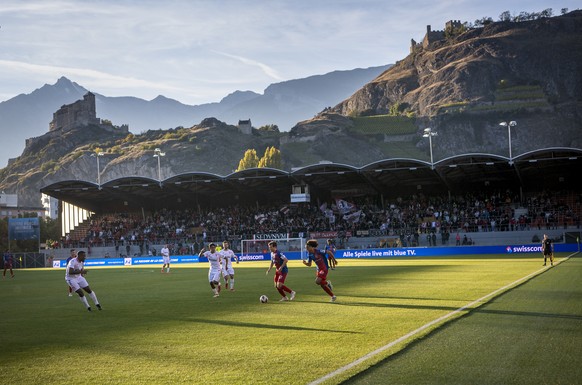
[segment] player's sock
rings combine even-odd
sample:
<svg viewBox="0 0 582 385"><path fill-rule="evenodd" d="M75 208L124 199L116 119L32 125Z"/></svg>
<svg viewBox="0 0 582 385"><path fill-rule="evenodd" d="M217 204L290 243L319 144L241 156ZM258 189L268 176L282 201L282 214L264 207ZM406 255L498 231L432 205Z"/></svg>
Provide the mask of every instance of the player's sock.
<svg viewBox="0 0 582 385"><path fill-rule="evenodd" d="M285 291L281 288L277 288L278 292L280 293L282 297L286 297Z"/></svg>
<svg viewBox="0 0 582 385"><path fill-rule="evenodd" d="M281 289L285 292L290 293L292 292L292 290L286 286L284 284Z"/></svg>
<svg viewBox="0 0 582 385"><path fill-rule="evenodd" d="M321 285L321 286L325 292L329 294L329 295L333 297L334 295L332 291L331 291L327 285Z"/></svg>
<svg viewBox="0 0 582 385"><path fill-rule="evenodd" d="M89 304L85 296L81 297L80 298L81 302L84 304L86 308L90 308Z"/></svg>
<svg viewBox="0 0 582 385"><path fill-rule="evenodd" d="M231 278L229 284L230 290L233 290L234 288L234 278Z"/></svg>
<svg viewBox="0 0 582 385"><path fill-rule="evenodd" d="M99 302L94 291L93 291L89 294L93 301L96 305L100 303Z"/></svg>

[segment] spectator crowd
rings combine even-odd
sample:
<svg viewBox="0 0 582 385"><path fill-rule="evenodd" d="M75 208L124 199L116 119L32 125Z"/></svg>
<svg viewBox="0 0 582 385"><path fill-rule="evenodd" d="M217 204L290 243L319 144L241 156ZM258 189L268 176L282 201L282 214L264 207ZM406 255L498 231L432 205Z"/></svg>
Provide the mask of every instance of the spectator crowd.
<svg viewBox="0 0 582 385"><path fill-rule="evenodd" d="M318 205L308 203L245 207L236 205L225 207L194 210L188 207L181 210L162 210L145 214L129 213L106 214L93 216L84 232L73 233L61 242L64 248L80 244L88 247L97 246L115 246L117 251L129 253L128 245L139 245L141 254L151 254L150 245L169 243L176 253L198 252L206 242L213 241L250 239L257 234L287 234L291 237L308 237L311 232L337 232L345 237L372 234L380 236L395 236L408 245L418 244L419 237L426 237L430 245L436 246L438 242L448 243L451 235L460 233L554 229L560 226L580 226L581 196L570 192L542 192L523 197L511 191L468 193L457 196L429 196L418 194L383 202L371 197L344 198ZM454 235L456 244L469 243L470 239L465 235L461 241L458 235Z"/></svg>

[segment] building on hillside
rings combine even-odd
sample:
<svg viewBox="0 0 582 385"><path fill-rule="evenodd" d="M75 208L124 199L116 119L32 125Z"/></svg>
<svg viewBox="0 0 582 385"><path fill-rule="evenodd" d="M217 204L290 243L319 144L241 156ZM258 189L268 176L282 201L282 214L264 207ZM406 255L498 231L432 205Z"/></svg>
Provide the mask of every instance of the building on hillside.
<svg viewBox="0 0 582 385"><path fill-rule="evenodd" d="M248 120L239 120L238 123L238 127L240 132L244 134L248 134L248 135L252 134L252 125L250 117Z"/></svg>
<svg viewBox="0 0 582 385"><path fill-rule="evenodd" d="M65 130L81 125L100 124L100 119L96 117L96 110L95 95L89 91L88 93L84 95L82 100L79 100L71 104L64 105L53 114L53 119L49 125L49 131L53 131L62 129Z"/></svg>
<svg viewBox="0 0 582 385"><path fill-rule="evenodd" d="M49 132L41 136L29 138L25 140L25 149L43 140L50 140L51 137L61 136L62 130L69 130L79 126L84 126L93 125L98 126L102 129L111 132L129 133L129 126L125 124L118 126L113 125L111 121L105 120L101 121L101 119L96 117L96 112L95 95L90 92L84 95L83 100L78 100L72 104L64 105L53 114L53 119L49 124ZM15 160L11 159L9 165Z"/></svg>
<svg viewBox="0 0 582 385"><path fill-rule="evenodd" d="M18 198L17 194L6 194L2 192L0 195L0 219L11 218L16 218L25 213L29 214L32 213L36 213L39 218L45 218L45 211L43 207L38 207L18 206Z"/></svg>
<svg viewBox="0 0 582 385"><path fill-rule="evenodd" d="M460 20L450 20L445 23L445 30L437 30L433 31L431 28L431 25L427 25L426 29L426 33L421 43L417 43L414 39L411 39L410 53L414 52L422 46L422 49L426 49L430 48L431 44L445 39L446 31L454 31L459 29L463 25Z"/></svg>
<svg viewBox="0 0 582 385"><path fill-rule="evenodd" d="M42 195L41 193L41 202L45 210L45 215L46 217L50 217L52 219L58 219L59 209L59 203L58 199L55 198L50 196L43 193Z"/></svg>
<svg viewBox="0 0 582 385"><path fill-rule="evenodd" d="M0 207L17 207L18 205L18 198L17 194L7 194L3 192L0 195Z"/></svg>

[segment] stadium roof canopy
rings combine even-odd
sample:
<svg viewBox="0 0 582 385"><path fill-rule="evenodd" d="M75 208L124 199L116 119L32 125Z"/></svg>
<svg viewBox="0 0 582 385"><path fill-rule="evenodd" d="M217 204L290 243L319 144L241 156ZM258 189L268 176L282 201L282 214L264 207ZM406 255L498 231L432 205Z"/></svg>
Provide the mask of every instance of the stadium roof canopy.
<svg viewBox="0 0 582 385"><path fill-rule="evenodd" d="M389 198L421 192L425 194L455 194L486 189L538 191L545 189L580 189L582 182L582 149L568 148L546 148L522 154L512 159L498 155L477 153L454 156L436 162L432 168L429 162L412 159L399 158L382 160L361 167L325 162L297 169L290 172L268 168L252 168L224 176L201 172L192 172L173 176L160 182L146 177L125 177L109 181L99 186L93 182L73 180L61 181L42 188L41 192L90 211L101 212L152 210L164 208L205 207L220 207L235 204L260 204L289 202L293 185L308 185L312 203L325 202L332 198L362 195L376 195Z"/></svg>

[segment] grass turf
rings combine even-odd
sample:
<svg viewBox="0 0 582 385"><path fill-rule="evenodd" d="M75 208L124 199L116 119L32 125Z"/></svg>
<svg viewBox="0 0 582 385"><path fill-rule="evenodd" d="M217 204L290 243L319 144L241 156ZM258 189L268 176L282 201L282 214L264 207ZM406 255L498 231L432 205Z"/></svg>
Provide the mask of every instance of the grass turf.
<svg viewBox="0 0 582 385"><path fill-rule="evenodd" d="M5 279L0 284L3 299L0 305L3 332L0 342L0 378L10 384L75 384L79 382L106 384L188 384L226 382L230 384L305 384L347 364L421 326L514 281L540 269L540 258L517 258L504 255L447 259L443 258L363 260L340 260L339 268L329 273L339 301L329 304L329 297L313 283L315 269L303 267L299 261L291 261L287 285L298 292L295 302L278 303L279 296L272 284L272 275L265 276L268 262L246 262L236 266L236 292L223 292L220 298L213 298L207 280L207 265L173 266L171 275L160 274L158 267L92 269L86 277L102 303L104 311L88 313L77 298L67 298L63 270L18 270L14 279ZM401 343L356 367L345 375L351 375L404 348L423 334ZM259 304L260 294L268 294L269 304ZM329 383L345 379L340 376Z"/></svg>
<svg viewBox="0 0 582 385"><path fill-rule="evenodd" d="M429 336L412 344L409 348L390 357L373 367L346 381L345 384L361 385L382 384L525 384L578 384L582 375L582 287L579 280L582 275L582 258L575 257L493 300L465 316L435 331Z"/></svg>

